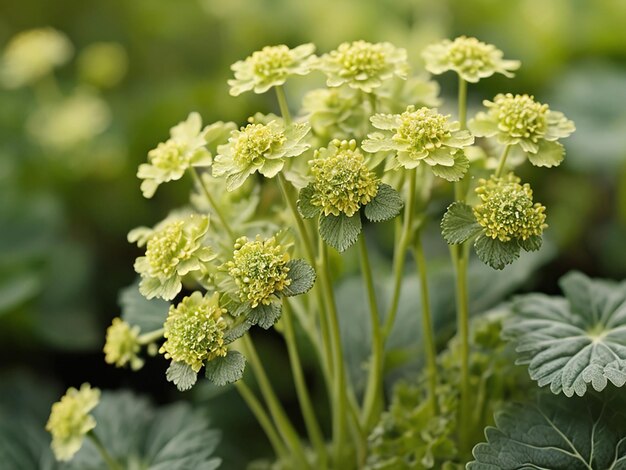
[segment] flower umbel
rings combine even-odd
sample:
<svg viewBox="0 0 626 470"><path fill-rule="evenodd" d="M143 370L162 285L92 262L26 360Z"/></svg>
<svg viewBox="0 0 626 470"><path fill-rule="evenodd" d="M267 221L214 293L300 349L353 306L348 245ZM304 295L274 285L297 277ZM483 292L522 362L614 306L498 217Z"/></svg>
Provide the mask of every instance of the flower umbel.
<svg viewBox="0 0 626 470"><path fill-rule="evenodd" d="M516 60L504 60L502 51L490 44L486 44L472 37L461 36L452 41L446 39L439 43L431 45L424 50L422 55L425 60L427 71L437 75L453 69L462 79L475 84L482 78L487 78L498 72L510 78L514 76L511 72L518 69L521 64Z"/></svg>
<svg viewBox="0 0 626 470"><path fill-rule="evenodd" d="M256 93L264 93L272 87L284 84L290 75L305 75L310 72L315 48L313 44L307 43L290 50L286 45L266 46L260 51L255 52L244 60L235 63L231 66L236 78L228 80L231 95L237 96L244 92L252 90Z"/></svg>
<svg viewBox="0 0 626 470"><path fill-rule="evenodd" d="M335 50L323 55L318 62L317 67L326 74L328 87L336 87L344 84L368 93L381 86L383 82L395 76L406 79L409 71L406 49L397 48L388 42L374 44L360 40L349 43L343 43Z"/></svg>
<svg viewBox="0 0 626 470"><path fill-rule="evenodd" d="M99 404L100 390L96 388L92 389L89 384L84 383L79 390L73 387L69 388L61 400L53 404L46 428L52 435L52 449L57 460L62 461L69 461L81 448L85 435L96 427L96 420L88 413Z"/></svg>
<svg viewBox="0 0 626 470"><path fill-rule="evenodd" d="M131 325L119 318L114 318L106 333L106 342L103 350L105 354L105 361L109 364L113 364L117 367L123 367L130 363L131 369L138 370L143 366L144 362L138 355L141 348L139 341L139 327Z"/></svg>

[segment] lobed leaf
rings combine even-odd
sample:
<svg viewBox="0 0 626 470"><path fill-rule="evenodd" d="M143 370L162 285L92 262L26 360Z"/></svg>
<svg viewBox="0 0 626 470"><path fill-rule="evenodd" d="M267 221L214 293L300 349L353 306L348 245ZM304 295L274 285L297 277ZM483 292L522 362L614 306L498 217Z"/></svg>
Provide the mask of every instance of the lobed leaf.
<svg viewBox="0 0 626 470"><path fill-rule="evenodd" d="M460 202L454 202L448 208L442 219L441 226L443 236L448 244L459 244L463 243L479 234L483 228L475 219L472 208L467 204Z"/></svg>
<svg viewBox="0 0 626 470"><path fill-rule="evenodd" d="M344 251L354 244L357 240L362 228L360 216L358 212L351 217L349 217L342 213L338 216L330 215L327 216L321 215L319 221L319 230L321 238L328 244L340 252Z"/></svg>
<svg viewBox="0 0 626 470"><path fill-rule="evenodd" d="M372 222L379 222L389 220L396 217L400 212L404 204L400 194L388 184L380 183L377 194L364 208L364 214L366 218Z"/></svg>
<svg viewBox="0 0 626 470"><path fill-rule="evenodd" d="M512 263L520 256L520 247L518 243L513 240L505 242L484 235L480 235L473 244L477 255L480 260L494 269L500 270Z"/></svg>
<svg viewBox="0 0 626 470"><path fill-rule="evenodd" d="M226 356L216 358L208 362L205 367L205 374L207 379L217 386L224 386L236 382L242 378L246 362L245 358L240 352L229 350Z"/></svg>
<svg viewBox="0 0 626 470"><path fill-rule="evenodd" d="M303 294L309 291L314 285L316 278L316 271L307 262L301 259L292 259L287 264L289 271L288 275L291 283L282 290L282 294L288 297Z"/></svg>
<svg viewBox="0 0 626 470"><path fill-rule="evenodd" d="M271 327L280 319L282 312L282 307L280 303L276 302L272 302L268 305L261 304L254 308L252 308L248 314L248 319L251 324L255 324L265 329L269 329Z"/></svg>
<svg viewBox="0 0 626 470"><path fill-rule="evenodd" d="M185 363L172 361L166 372L166 378L169 382L173 382L177 387L179 391L185 391L191 389L197 380L197 374L189 365Z"/></svg>

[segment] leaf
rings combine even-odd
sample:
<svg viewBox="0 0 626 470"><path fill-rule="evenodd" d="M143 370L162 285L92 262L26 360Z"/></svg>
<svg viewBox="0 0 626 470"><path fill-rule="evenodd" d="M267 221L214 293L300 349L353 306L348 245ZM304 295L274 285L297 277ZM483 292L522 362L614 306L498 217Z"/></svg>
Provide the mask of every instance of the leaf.
<svg viewBox="0 0 626 470"><path fill-rule="evenodd" d="M312 204L311 201L314 191L313 185L309 183L309 185L300 190L299 197L297 201L298 212L299 211L303 218L312 218L317 216L320 212L320 208Z"/></svg>
<svg viewBox="0 0 626 470"><path fill-rule="evenodd" d="M582 470L617 470L626 468L626 427L622 426L625 419L623 399L614 398L618 403L608 403L596 397L569 399L542 394L535 405L509 405L495 415L496 427L489 427L484 431L488 442L479 444L472 449L475 460L467 465L467 470L503 470L526 469Z"/></svg>
<svg viewBox="0 0 626 470"><path fill-rule="evenodd" d="M207 379L217 386L224 386L236 382L242 378L246 362L245 358L240 352L229 350L226 356L216 358L208 362L205 367L205 374Z"/></svg>
<svg viewBox="0 0 626 470"><path fill-rule="evenodd" d="M538 167L551 167L558 166L563 161L565 153L565 149L561 143L543 140L538 143L538 150L536 154L528 153L528 157L531 164Z"/></svg>
<svg viewBox="0 0 626 470"><path fill-rule="evenodd" d="M448 244L459 244L463 243L479 234L483 228L476 220L471 207L465 203L459 202L454 202L448 208L444 215L441 223L442 235Z"/></svg>
<svg viewBox="0 0 626 470"><path fill-rule="evenodd" d="M499 270L503 269L507 265L513 263L519 256L520 252L520 248L516 241L510 241L504 242L481 234L475 241L474 246L476 253L481 261L493 268Z"/></svg>
<svg viewBox="0 0 626 470"><path fill-rule="evenodd" d="M252 325L257 325L265 329L268 329L273 326L280 317L282 313L281 303L273 302L268 305L261 304L256 307L251 309L248 315L248 319Z"/></svg>
<svg viewBox="0 0 626 470"><path fill-rule="evenodd" d="M340 252L344 251L354 244L357 240L362 228L360 215L358 212L351 217L349 217L342 213L338 216L330 215L321 215L319 221L319 230L321 238L328 244Z"/></svg>
<svg viewBox="0 0 626 470"><path fill-rule="evenodd" d="M598 280L592 280L581 274L573 272L565 276L561 282L566 297L552 297L541 294L530 294L517 298L513 306L514 315L505 326L504 335L515 342L518 355L518 363L528 365L529 376L542 387L550 384L550 390L555 394L562 392L569 397L576 395L582 396L586 393L589 383L595 391L603 391L609 382L620 388L626 383L626 283L614 285Z"/></svg>
<svg viewBox="0 0 626 470"><path fill-rule="evenodd" d="M149 300L142 296L138 289L138 283L134 283L120 291L118 301L122 311L121 318L130 324L139 326L142 332L148 332L162 328L167 316L170 303L159 299Z"/></svg>
<svg viewBox="0 0 626 470"><path fill-rule="evenodd" d="M224 339L225 344L229 344L244 335L250 328L252 324L248 318L246 318L241 322L237 322L232 325L226 332L223 339Z"/></svg>
<svg viewBox="0 0 626 470"><path fill-rule="evenodd" d="M372 222L379 222L389 220L397 216L400 212L404 204L400 194L388 184L380 183L377 194L364 208L364 214L366 218Z"/></svg>
<svg viewBox="0 0 626 470"><path fill-rule="evenodd" d="M541 248L542 244L542 237L539 235L534 235L525 240L519 238L518 242L519 246L524 250L528 252L531 251L537 251Z"/></svg>
<svg viewBox="0 0 626 470"><path fill-rule="evenodd" d="M307 262L301 259L292 259L287 264L289 271L288 276L291 282L291 283L282 290L282 294L288 297L303 294L309 291L314 285L316 278L316 271Z"/></svg>
<svg viewBox="0 0 626 470"><path fill-rule="evenodd" d="M433 173L438 176L450 182L455 182L461 180L468 170L470 164L469 160L462 151L458 151L454 159L454 165L452 166L436 165L431 167Z"/></svg>
<svg viewBox="0 0 626 470"><path fill-rule="evenodd" d="M0 278L0 314L9 312L40 293L41 289L41 281L37 274L26 271L22 273L13 273L5 278Z"/></svg>
<svg viewBox="0 0 626 470"><path fill-rule="evenodd" d="M177 387L179 391L185 391L191 389L197 380L197 374L190 366L185 363L172 361L166 372L166 378L169 382L173 382Z"/></svg>

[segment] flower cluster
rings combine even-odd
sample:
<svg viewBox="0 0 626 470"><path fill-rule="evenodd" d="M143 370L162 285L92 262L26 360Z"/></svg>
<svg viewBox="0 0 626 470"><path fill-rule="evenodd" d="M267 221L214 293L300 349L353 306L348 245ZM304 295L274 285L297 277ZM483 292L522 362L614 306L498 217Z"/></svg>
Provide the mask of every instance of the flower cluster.
<svg viewBox="0 0 626 470"><path fill-rule="evenodd" d="M350 43L343 43L335 50L323 55L318 62L317 67L326 74L328 87L336 87L346 84L352 88L358 89L368 93L381 86L383 82L395 76L406 79L409 71L406 49L397 48L388 42L374 44L360 40Z"/></svg>
<svg viewBox="0 0 626 470"><path fill-rule="evenodd" d="M316 48L313 44L307 43L290 50L286 45L266 46L260 51L256 51L244 60L234 63L231 67L236 77L228 81L231 95L237 96L244 92L252 90L256 93L264 93L272 87L283 85L288 77L294 75L305 75L310 73L312 62L315 58L313 54Z"/></svg>
<svg viewBox="0 0 626 470"><path fill-rule="evenodd" d="M224 267L237 286L240 301L247 304L252 308L262 305L268 305L274 301L277 295L291 283L289 276L290 269L287 265L291 259L284 246L280 245L274 236L264 240L258 235L254 241L250 241L244 236L235 241L233 259L227 262Z"/></svg>
<svg viewBox="0 0 626 470"><path fill-rule="evenodd" d="M128 238L130 242L137 242L140 247L146 244L146 251L145 256L137 258L134 266L136 271L142 277L139 287L141 293L148 298L158 297L171 301L182 288L181 277L193 272L202 271L203 264L214 258L209 247L203 246L202 242L209 228L209 217L192 214L183 218L176 218L164 221L152 230L145 228L138 228L129 233Z"/></svg>
<svg viewBox="0 0 626 470"><path fill-rule="evenodd" d="M114 318L106 333L106 342L103 350L105 354L105 362L109 364L113 364L117 367L123 367L130 363L131 370L138 370L143 366L144 362L138 355L141 348L139 341L139 327L131 325L119 318Z"/></svg>
<svg viewBox="0 0 626 470"><path fill-rule="evenodd" d="M225 356L227 352L224 342L224 334L227 324L223 317L227 311L219 306L219 293L208 296L196 291L190 296L184 298L178 305L170 307L168 315L164 325L164 336L166 340L159 350L167 359L186 364L197 373L206 361Z"/></svg>
<svg viewBox="0 0 626 470"><path fill-rule="evenodd" d="M422 54L426 64L426 69L430 72L437 75L453 69L462 79L475 84L482 78L487 78L496 73L502 74L509 78L514 76L511 72L520 68L520 62L516 60L503 60L503 52L492 45L484 43L472 37L461 36L452 41L446 39L439 43L431 45L424 50Z"/></svg>
<svg viewBox="0 0 626 470"><path fill-rule="evenodd" d="M60 401L53 404L46 428L52 435L52 442L51 446L57 460L62 461L69 461L80 449L86 434L96 427L96 420L88 413L99 404L100 390L91 388L89 384L84 383L79 390L70 387Z"/></svg>

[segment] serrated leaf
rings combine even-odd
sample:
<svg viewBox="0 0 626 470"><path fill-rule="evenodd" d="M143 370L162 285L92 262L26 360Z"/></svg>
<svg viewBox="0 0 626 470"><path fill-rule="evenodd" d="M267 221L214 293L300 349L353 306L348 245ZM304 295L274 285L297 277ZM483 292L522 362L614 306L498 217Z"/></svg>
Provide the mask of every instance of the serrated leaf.
<svg viewBox="0 0 626 470"><path fill-rule="evenodd" d="M589 384L595 391L603 391L609 381L619 388L626 383L626 283L613 285L602 281L592 280L579 273L570 273L562 279L566 297L552 297L541 294L530 294L517 298L513 306L514 315L505 326L504 335L515 342L520 364L526 364L531 378L537 381L539 386L550 386L550 390L556 394L563 392L566 396L585 395Z"/></svg>
<svg viewBox="0 0 626 470"><path fill-rule="evenodd" d="M224 335L224 340L225 344L229 344L244 335L250 328L253 325L247 317L243 321L234 323L226 332Z"/></svg>
<svg viewBox="0 0 626 470"><path fill-rule="evenodd" d="M261 304L256 307L251 309L247 317L251 324L255 324L265 329L268 329L273 326L280 317L282 313L281 303L273 302L268 305Z"/></svg>
<svg viewBox="0 0 626 470"><path fill-rule="evenodd" d="M472 208L467 204L460 202L454 202L448 208L442 219L441 226L443 236L448 244L459 244L463 243L477 235L484 229L475 219Z"/></svg>
<svg viewBox="0 0 626 470"><path fill-rule="evenodd" d="M454 165L452 166L436 165L431 167L432 171L435 175L444 179L450 182L455 182L461 180L468 170L470 162L468 158L462 153L457 153L454 158Z"/></svg>
<svg viewBox="0 0 626 470"><path fill-rule="evenodd" d="M301 259L293 259L286 264L289 269L288 278L289 276L291 283L282 290L282 294L288 297L303 294L309 291L314 285L316 278L315 270L305 261Z"/></svg>
<svg viewBox="0 0 626 470"><path fill-rule="evenodd" d="M358 212L351 217L349 217L342 213L338 216L330 215L326 216L322 214L319 220L319 230L321 238L328 244L340 252L344 251L354 244L357 240L362 228L360 216Z"/></svg>
<svg viewBox="0 0 626 470"><path fill-rule="evenodd" d="M304 188L300 190L299 196L297 202L298 211L299 211L303 218L312 218L317 216L320 212L320 208L312 204L311 201L314 191L312 184L310 184Z"/></svg>
<svg viewBox="0 0 626 470"><path fill-rule="evenodd" d="M230 350L225 357L218 357L208 362L205 367L205 374L207 379L217 386L224 386L236 382L242 378L246 362L245 358L240 352Z"/></svg>
<svg viewBox="0 0 626 470"><path fill-rule="evenodd" d="M172 361L166 372L166 378L169 382L173 382L177 387L179 391L185 391L191 389L197 380L197 374L190 366L185 363Z"/></svg>
<svg viewBox="0 0 626 470"><path fill-rule="evenodd" d="M149 332L162 328L168 313L169 306L169 302L159 299L153 299L149 300L142 296L139 290L137 282L121 290L119 294L118 302L122 311L121 315L122 319L132 325L139 326L142 332Z"/></svg>
<svg viewBox="0 0 626 470"><path fill-rule="evenodd" d="M376 195L364 208L364 214L366 218L372 222L379 222L389 220L399 215L404 205L404 203L399 193L393 188L387 184L381 183L378 188L378 191Z"/></svg>
<svg viewBox="0 0 626 470"><path fill-rule="evenodd" d="M485 434L488 442L479 444L472 450L476 460L467 465L467 470L505 470L528 469L589 470L617 470L626 468L626 446L622 444L626 438L626 428L623 424L625 418L623 399L616 399L617 403L607 403L596 397L590 397L571 399L544 395L539 397L536 405L509 405L495 415L496 427L487 427Z"/></svg>
<svg viewBox="0 0 626 470"><path fill-rule="evenodd" d="M520 256L520 247L517 242L512 240L504 242L481 234L475 241L474 246L476 253L481 261L494 269L500 270L512 263Z"/></svg>
<svg viewBox="0 0 626 470"><path fill-rule="evenodd" d="M525 240L519 239L518 243L523 250L528 251L537 251L541 248L542 244L542 237L538 235L534 235Z"/></svg>

